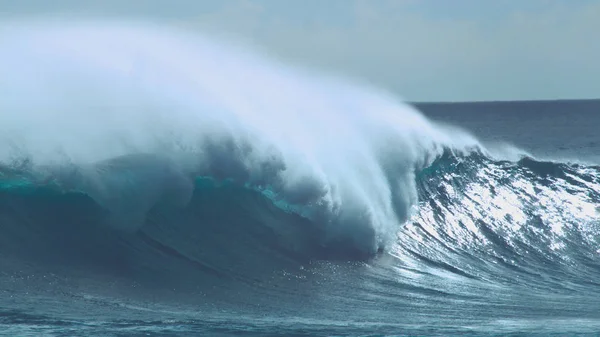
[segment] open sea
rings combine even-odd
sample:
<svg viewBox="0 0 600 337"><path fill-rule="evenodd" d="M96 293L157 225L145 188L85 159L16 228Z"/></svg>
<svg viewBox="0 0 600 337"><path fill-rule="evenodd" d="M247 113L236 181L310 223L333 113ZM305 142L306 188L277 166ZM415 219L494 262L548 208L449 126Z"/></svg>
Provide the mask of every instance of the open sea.
<svg viewBox="0 0 600 337"><path fill-rule="evenodd" d="M600 336L600 100L408 104L387 91L284 64L278 60L197 34L149 24L110 21L44 22L0 22L0 305L0 336Z"/></svg>

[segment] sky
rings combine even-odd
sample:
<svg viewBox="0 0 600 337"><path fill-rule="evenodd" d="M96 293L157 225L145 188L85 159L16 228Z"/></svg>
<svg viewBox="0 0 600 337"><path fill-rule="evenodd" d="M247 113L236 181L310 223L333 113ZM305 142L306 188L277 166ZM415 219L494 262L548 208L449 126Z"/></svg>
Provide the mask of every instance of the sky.
<svg viewBox="0 0 600 337"><path fill-rule="evenodd" d="M600 98L600 0L114 0L92 1L70 0L0 0L0 18L46 14L69 14L144 19L167 23L243 41L286 61L350 77L382 87L410 101L469 101Z"/></svg>

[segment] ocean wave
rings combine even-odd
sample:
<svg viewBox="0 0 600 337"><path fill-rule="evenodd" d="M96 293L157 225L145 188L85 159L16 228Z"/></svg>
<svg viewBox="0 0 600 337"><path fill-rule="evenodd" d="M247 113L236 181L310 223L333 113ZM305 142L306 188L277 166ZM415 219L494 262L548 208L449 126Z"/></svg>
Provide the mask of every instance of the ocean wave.
<svg viewBox="0 0 600 337"><path fill-rule="evenodd" d="M106 252L121 263L145 250L151 255L158 252L192 267L201 267L214 273L236 274L230 270L232 265L243 265L247 274L271 264L264 262L300 264L322 259L363 260L375 257L375 252L363 250L343 237L328 237L328 228L313 217L310 204L293 204L277 197L267 189L261 189L241 181L198 176L189 181L191 185L171 184L172 176L141 175L165 166L164 162L152 157L138 155L127 159L119 158L110 171L98 169L109 177L94 180L97 185L81 183L79 174L69 174L69 185L56 180L24 178L23 173L16 179L15 171L3 171L0 190L2 205L4 247L47 247L53 244L68 256L82 256L81 248L97 258ZM600 202L600 168L538 161L527 157L519 161L498 161L479 151L461 155L447 150L429 166L419 171L415 177L419 200L418 206L405 227L397 227L396 242L385 248L405 263L415 260L443 267L461 275L480 275L487 269L475 263L455 260L461 251L470 259L501 262L514 268L541 268L538 264L527 265L522 261L532 258L567 266L582 258L592 259L597 254L596 241L600 227L597 206ZM135 218L139 221L134 230L114 222L116 218L123 221ZM104 194L91 190L89 186L101 186ZM141 172L130 171L143 163ZM173 263L165 262L159 269Z"/></svg>
<svg viewBox="0 0 600 337"><path fill-rule="evenodd" d="M448 131L429 122L419 112L383 91L315 74L307 70L282 65L266 57L189 32L145 24L103 21L47 22L5 22L0 30L3 53L0 84L0 135L0 160L6 168L27 165L36 179L52 179L65 186L79 188L113 213L115 226L130 231L140 228L145 213L162 198L184 207L190 197L193 179L198 176L212 177L218 180L231 179L296 208L323 228L324 242L344 242L369 255L388 246L398 228L408 219L418 200L413 172L428 165L446 146L460 151L468 146L478 146L478 142L463 131Z"/></svg>
<svg viewBox="0 0 600 337"><path fill-rule="evenodd" d="M576 281L593 274L599 232L600 172L596 166L538 160L509 146L485 147L464 131L430 122L417 111L381 91L284 66L264 57L190 33L148 25L105 22L4 24L0 30L3 51L0 84L0 214L0 249L7 254L65 263L103 266L121 271L151 273L152 278L194 279L189 272L229 279L250 280L283 266L300 266L315 260L365 260L384 255L396 256L404 271L444 273L472 279L516 282L503 276L506 269L526 275L546 275L544 279L522 276L533 284L556 282L550 275L556 268Z"/></svg>
<svg viewBox="0 0 600 337"><path fill-rule="evenodd" d="M529 288L543 287L564 288L566 279L575 284L585 284L597 273L598 239L600 235L600 167L539 160L526 156L517 161L497 160L477 151L464 157L446 153L418 175L420 204L419 211L400 232L393 254L406 263L416 263L423 266L423 270L429 270L434 266L455 274L486 280L498 285L520 285Z"/></svg>

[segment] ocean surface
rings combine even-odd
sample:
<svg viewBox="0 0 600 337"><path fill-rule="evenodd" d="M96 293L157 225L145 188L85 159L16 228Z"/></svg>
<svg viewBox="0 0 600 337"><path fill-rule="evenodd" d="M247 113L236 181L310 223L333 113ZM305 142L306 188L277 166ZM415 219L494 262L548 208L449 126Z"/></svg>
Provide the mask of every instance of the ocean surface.
<svg viewBox="0 0 600 337"><path fill-rule="evenodd" d="M290 66L256 52L172 28L147 24L107 21L55 22L38 20L0 23L0 196L0 336L600 336L600 101L573 101L408 104L384 90Z"/></svg>

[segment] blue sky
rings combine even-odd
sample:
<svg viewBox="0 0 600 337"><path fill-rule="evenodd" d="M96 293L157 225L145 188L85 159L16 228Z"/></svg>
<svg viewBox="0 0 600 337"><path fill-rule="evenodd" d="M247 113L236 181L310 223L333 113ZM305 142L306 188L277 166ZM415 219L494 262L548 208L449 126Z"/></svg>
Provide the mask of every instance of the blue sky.
<svg viewBox="0 0 600 337"><path fill-rule="evenodd" d="M265 49L282 59L361 79L381 86L413 101L508 100L525 99L555 99L600 97L600 0L254 0L117 0L91 1L69 0L21 0L0 2L0 16L14 16L45 13L80 13L103 16L140 17L155 21L162 21L213 34L224 34Z"/></svg>

